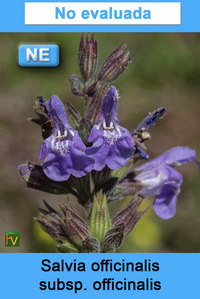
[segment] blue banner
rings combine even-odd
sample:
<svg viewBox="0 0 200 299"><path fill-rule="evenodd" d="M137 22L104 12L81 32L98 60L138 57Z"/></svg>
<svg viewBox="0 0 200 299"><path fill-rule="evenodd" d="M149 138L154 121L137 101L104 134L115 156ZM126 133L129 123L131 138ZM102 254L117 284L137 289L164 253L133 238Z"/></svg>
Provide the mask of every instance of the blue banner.
<svg viewBox="0 0 200 299"><path fill-rule="evenodd" d="M145 254L22 254L8 254L0 255L1 269L1 288L0 293L1 297L16 298L14 297L27 298L63 298L87 298L90 296L95 296L95 298L125 298L155 298L163 299L173 298L178 295L181 299L192 298L197 298L199 291L199 278L198 271L200 264L198 254L150 254Z"/></svg>
<svg viewBox="0 0 200 299"><path fill-rule="evenodd" d="M107 32L200 32L199 12L200 4L198 0L172 1L151 0L141 1L118 1L120 0L110 1L54 1L49 0L37 1L17 1L12 0L1 3L0 18L0 32L56 32Z"/></svg>

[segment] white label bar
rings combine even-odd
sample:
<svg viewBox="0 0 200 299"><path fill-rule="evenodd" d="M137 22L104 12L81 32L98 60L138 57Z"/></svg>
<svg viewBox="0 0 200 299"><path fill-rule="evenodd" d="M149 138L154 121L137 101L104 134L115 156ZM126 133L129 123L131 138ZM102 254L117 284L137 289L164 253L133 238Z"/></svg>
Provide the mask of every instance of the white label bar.
<svg viewBox="0 0 200 299"><path fill-rule="evenodd" d="M95 2L41 2L42 3L35 2L30 3L25 3L25 24L28 25L132 25L130 24L139 25L181 25L181 3L177 2L165 2L160 3L156 2L136 2L132 3L128 2L103 2L99 3Z"/></svg>

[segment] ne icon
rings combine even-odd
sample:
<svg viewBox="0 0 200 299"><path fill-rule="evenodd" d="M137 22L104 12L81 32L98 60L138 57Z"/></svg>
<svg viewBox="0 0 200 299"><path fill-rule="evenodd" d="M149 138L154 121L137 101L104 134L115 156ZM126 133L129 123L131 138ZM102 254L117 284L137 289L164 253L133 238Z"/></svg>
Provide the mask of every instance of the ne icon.
<svg viewBox="0 0 200 299"><path fill-rule="evenodd" d="M28 48L26 50L26 61L28 62L32 60L35 61L41 61L39 62L46 61L50 61L50 49L48 48L34 48L32 52L32 49Z"/></svg>
<svg viewBox="0 0 200 299"><path fill-rule="evenodd" d="M56 67L58 66L60 61L59 52L59 46L57 45L20 45L18 49L18 64L23 67Z"/></svg>

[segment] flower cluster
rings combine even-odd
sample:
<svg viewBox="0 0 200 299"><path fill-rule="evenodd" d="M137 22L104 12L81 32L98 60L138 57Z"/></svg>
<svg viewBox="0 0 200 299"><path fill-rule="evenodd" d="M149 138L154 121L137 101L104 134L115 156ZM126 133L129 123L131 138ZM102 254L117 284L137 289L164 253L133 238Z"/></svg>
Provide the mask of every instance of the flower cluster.
<svg viewBox="0 0 200 299"><path fill-rule="evenodd" d="M55 94L48 100L44 100L42 96L37 99L35 110L38 118L31 120L41 126L43 139L39 154L39 158L43 161L41 165L31 163L19 165L19 171L28 187L55 194L72 194L77 197L79 203L87 210L88 222L81 218L68 202L62 207L63 215L57 212L45 202L47 210L40 209L40 216L36 219L40 224L57 242L57 250L64 252L104 252L113 251L121 245L125 237L131 232L146 210L141 211L139 207L144 198L148 196L154 196L153 209L158 216L163 219L169 219L175 215L177 199L183 179L181 174L173 167L190 162L194 162L198 164L195 151L187 147L175 147L155 159L135 167L136 161L149 159L145 143L150 137L149 129L165 116L166 109L162 107L148 114L131 133L119 123L118 114L118 107L119 97L117 89L110 84L122 74L131 61L130 51L126 49L126 45L122 44L113 51L98 70L98 45L93 36L91 38L82 36L80 43L78 59L81 76L72 75L70 80L72 92L85 100L86 109L83 118L69 101L66 108L62 102ZM128 196L132 197L130 203L111 220L108 205L109 201L120 200Z"/></svg>
<svg viewBox="0 0 200 299"><path fill-rule="evenodd" d="M115 87L110 87L104 98L101 116L97 123L92 128L88 140L92 145L86 148L86 147L76 130L71 127L68 121L64 106L60 100L56 95L52 96L49 101L40 101L41 105L45 106L48 115L53 125L52 134L44 140L39 154L39 158L44 160L42 167L46 176L55 181L65 181L72 175L78 178L86 175L93 170L100 171L107 165L110 169L116 169L125 165L133 154L135 150L133 139L129 131L126 129L120 126L117 117L117 113L118 93Z"/></svg>

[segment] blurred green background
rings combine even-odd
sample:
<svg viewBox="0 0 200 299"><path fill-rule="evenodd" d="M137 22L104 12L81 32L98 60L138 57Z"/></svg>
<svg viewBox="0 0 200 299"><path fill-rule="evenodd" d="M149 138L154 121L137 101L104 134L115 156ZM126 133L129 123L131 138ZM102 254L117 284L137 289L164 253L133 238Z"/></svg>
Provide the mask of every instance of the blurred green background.
<svg viewBox="0 0 200 299"><path fill-rule="evenodd" d="M60 203L65 201L66 197L47 194L26 188L17 171L18 164L28 161L40 162L37 157L42 141L39 127L27 121L28 117L34 115L32 107L37 96L43 96L47 99L53 94L57 94L63 101L68 100L72 101L75 106L83 112L83 101L71 93L69 79L71 73L78 74L77 55L80 33L7 34L0 33L0 40L0 161L0 252L54 252L53 240L43 233L33 219L38 213L37 208L43 206L42 199L46 200L58 210ZM167 111L166 117L150 130L152 138L147 144L149 154L153 158L174 146L189 146L197 151L197 156L200 161L200 34L154 33L98 33L94 35L99 41L100 64L113 49L123 42L131 48L134 59L130 66L114 84L120 93L119 118L122 125L132 131L147 114L159 107L166 107ZM145 215L120 249L121 252L200 252L200 174L193 162L177 169L185 176L177 206L177 214L173 219L165 221L158 218L151 209ZM56 68L22 68L17 64L18 44L59 44L61 51L61 59L60 66ZM21 239L20 247L4 247L4 232L20 231ZM111 208L113 215L123 206L123 202L113 202ZM71 201L76 205L75 199L71 197Z"/></svg>

